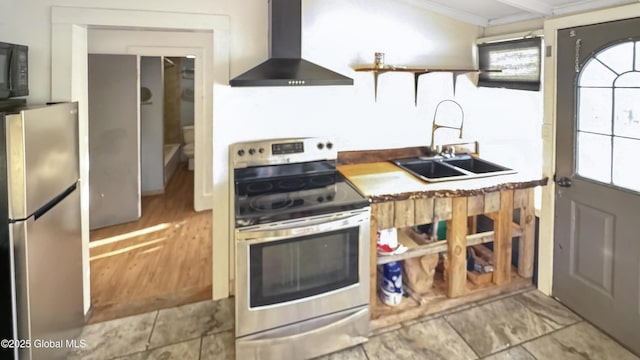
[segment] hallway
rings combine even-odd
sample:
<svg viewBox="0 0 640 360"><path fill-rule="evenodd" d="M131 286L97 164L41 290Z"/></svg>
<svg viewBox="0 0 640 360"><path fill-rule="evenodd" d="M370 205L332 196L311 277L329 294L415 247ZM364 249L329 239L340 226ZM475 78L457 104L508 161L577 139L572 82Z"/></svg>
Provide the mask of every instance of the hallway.
<svg viewBox="0 0 640 360"><path fill-rule="evenodd" d="M137 221L94 230L90 234L91 306L89 324L194 302L211 299L212 269L212 211L194 212L193 205L194 172L186 170L186 163L181 163L168 183L164 194L142 197L142 217Z"/></svg>

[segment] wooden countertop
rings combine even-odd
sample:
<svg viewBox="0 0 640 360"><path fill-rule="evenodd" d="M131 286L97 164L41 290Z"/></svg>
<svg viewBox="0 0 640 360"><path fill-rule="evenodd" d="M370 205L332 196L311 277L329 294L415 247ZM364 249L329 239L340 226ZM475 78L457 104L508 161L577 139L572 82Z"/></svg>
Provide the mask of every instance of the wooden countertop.
<svg viewBox="0 0 640 360"><path fill-rule="evenodd" d="M363 195L371 199L373 203L415 198L434 197L450 197L473 196L500 190L529 188L547 184L548 178L522 172L514 174L494 176L472 179L438 182L430 183L417 178L389 161L365 163L339 165L338 169Z"/></svg>

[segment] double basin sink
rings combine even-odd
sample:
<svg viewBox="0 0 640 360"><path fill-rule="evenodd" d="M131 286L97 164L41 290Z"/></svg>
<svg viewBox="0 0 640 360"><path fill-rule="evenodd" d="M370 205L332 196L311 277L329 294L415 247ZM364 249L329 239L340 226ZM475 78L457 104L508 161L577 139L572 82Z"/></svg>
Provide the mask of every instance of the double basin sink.
<svg viewBox="0 0 640 360"><path fill-rule="evenodd" d="M513 174L517 171L467 154L463 154L448 158L442 158L438 157L432 158L409 158L393 160L391 161L404 170L421 179L430 182L436 182L468 179L509 174Z"/></svg>

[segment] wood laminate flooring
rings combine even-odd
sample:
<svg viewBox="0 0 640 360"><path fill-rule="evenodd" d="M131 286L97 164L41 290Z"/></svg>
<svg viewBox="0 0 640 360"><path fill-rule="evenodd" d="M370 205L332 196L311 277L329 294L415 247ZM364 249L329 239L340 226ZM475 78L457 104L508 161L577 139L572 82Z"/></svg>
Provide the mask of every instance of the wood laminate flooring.
<svg viewBox="0 0 640 360"><path fill-rule="evenodd" d="M211 298L212 271L212 211L194 212L193 207L193 172L187 170L186 163L181 163L167 185L164 194L142 197L142 217L137 221L94 230L90 234L91 306L89 322L93 323L209 299Z"/></svg>

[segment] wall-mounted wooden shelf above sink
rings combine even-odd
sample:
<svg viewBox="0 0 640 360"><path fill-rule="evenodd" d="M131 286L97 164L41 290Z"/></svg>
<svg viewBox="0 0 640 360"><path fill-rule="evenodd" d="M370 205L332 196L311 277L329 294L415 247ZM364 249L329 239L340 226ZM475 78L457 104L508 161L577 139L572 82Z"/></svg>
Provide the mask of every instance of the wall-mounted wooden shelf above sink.
<svg viewBox="0 0 640 360"><path fill-rule="evenodd" d="M492 70L470 69L458 69L438 68L416 67L410 67L385 65L384 67L368 67L356 68L355 71L360 72L372 72L374 76L374 97L377 102L378 75L390 72L399 72L412 73L414 77L414 102L417 107L418 87L419 76L437 72L448 72L453 74L453 87L455 92L456 77L461 74L470 73L493 72L500 72L503 70Z"/></svg>

